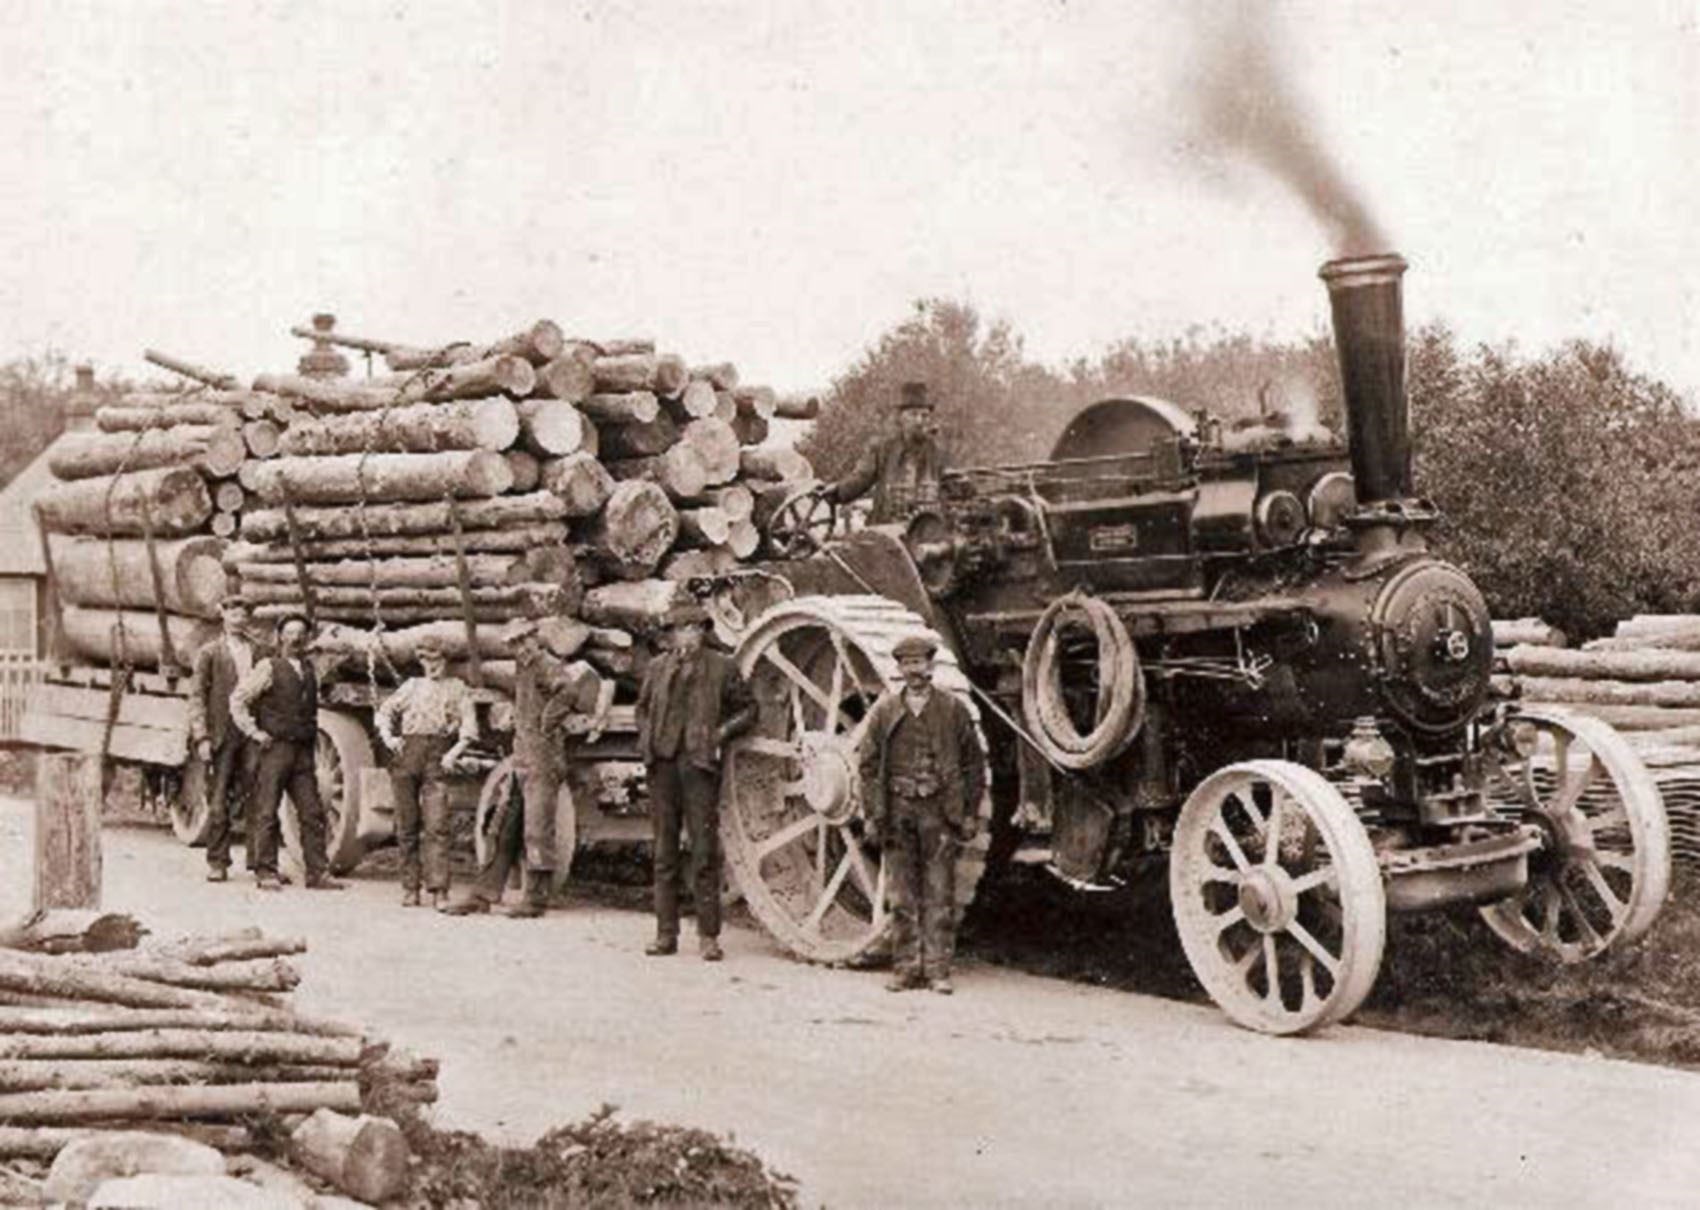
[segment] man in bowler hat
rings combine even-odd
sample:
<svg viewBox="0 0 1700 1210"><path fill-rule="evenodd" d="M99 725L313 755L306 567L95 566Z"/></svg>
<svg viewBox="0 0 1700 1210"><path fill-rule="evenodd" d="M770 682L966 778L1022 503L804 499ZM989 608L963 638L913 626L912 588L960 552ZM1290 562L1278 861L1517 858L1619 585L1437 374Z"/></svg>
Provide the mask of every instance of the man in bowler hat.
<svg viewBox="0 0 1700 1210"><path fill-rule="evenodd" d="M822 490L826 498L837 504L844 504L874 492L868 523L879 524L904 521L918 509L936 503L946 466L942 449L931 432L932 410L925 383L911 382L902 385L898 407L896 432L868 446L849 475Z"/></svg>

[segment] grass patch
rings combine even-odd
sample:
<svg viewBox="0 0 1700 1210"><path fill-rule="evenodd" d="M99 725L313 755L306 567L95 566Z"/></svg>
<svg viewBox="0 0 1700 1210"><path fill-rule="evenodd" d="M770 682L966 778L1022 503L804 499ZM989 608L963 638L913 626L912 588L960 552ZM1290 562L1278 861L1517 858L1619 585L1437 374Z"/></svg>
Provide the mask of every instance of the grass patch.
<svg viewBox="0 0 1700 1210"><path fill-rule="evenodd" d="M1700 1071L1700 872L1678 869L1667 904L1650 932L1636 947L1576 966L1560 966L1516 953L1499 941L1471 908L1391 917L1382 969L1374 990L1355 1020L1375 1027L1441 1037L1481 1040L1575 1053L1587 1052ZM1038 868L1016 866L987 881L963 924L962 949L967 956L1037 974L1191 1002L1208 1001L1187 965L1171 916L1163 867L1155 866L1116 893L1086 894L1071 891Z"/></svg>

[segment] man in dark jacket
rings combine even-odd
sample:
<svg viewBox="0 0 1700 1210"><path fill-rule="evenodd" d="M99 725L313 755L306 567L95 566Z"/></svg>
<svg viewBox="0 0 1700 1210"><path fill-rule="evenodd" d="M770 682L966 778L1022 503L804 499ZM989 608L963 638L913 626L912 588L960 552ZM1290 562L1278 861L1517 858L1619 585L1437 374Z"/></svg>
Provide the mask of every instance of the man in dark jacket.
<svg viewBox="0 0 1700 1210"><path fill-rule="evenodd" d="M858 753L865 818L882 840L893 916L894 972L886 987L894 991L931 985L934 991L950 995L956 924L954 886L955 861L959 847L973 839L986 783L985 759L972 718L963 702L932 686L935 645L928 637L908 636L892 647L904 684L882 696L871 709Z"/></svg>
<svg viewBox="0 0 1700 1210"><path fill-rule="evenodd" d="M513 774L506 800L495 805L486 857L468 895L443 908L446 915L486 914L501 898L514 865L522 866L525 887L521 901L504 911L509 918L530 919L545 915L556 867L555 815L567 769L566 747L581 737L586 744L599 740L612 704L615 682L578 674L585 666L565 663L547 650L540 639L536 621L515 618L501 633L516 655ZM588 685L596 685L594 700L588 700Z"/></svg>
<svg viewBox="0 0 1700 1210"><path fill-rule="evenodd" d="M639 749L646 766L655 841L654 888L657 936L645 951L651 955L670 955L678 950L681 824L690 831L691 871L701 957L719 962L721 844L719 834L719 768L724 746L754 725L756 708L732 658L704 647L708 618L698 606L677 611L670 620L670 649L650 663L643 680L636 709Z"/></svg>
<svg viewBox="0 0 1700 1210"><path fill-rule="evenodd" d="M925 383L913 382L903 384L897 417L898 432L868 446L850 474L822 491L833 502L842 505L873 491L873 501L868 521L871 525L903 521L918 509L936 503L946 465L942 450L930 431L932 412Z"/></svg>
<svg viewBox="0 0 1700 1210"><path fill-rule="evenodd" d="M297 813L309 889L341 889L343 885L327 874L325 813L318 791L316 769L318 691L314 667L305 654L310 626L307 617L290 613L277 620L277 655L257 662L231 694L231 719L259 750L253 809L256 883L261 890L280 890L283 883L278 870L278 812L286 790Z"/></svg>
<svg viewBox="0 0 1700 1210"><path fill-rule="evenodd" d="M206 837L207 881L226 882L230 863L232 796L247 815L252 800L255 748L231 719L230 697L238 682L250 672L257 654L248 633L249 611L239 597L227 597L222 604L223 635L201 647L195 655L188 702L189 734L196 758L206 771L208 818ZM256 864L252 818L247 820L247 865L253 870Z"/></svg>

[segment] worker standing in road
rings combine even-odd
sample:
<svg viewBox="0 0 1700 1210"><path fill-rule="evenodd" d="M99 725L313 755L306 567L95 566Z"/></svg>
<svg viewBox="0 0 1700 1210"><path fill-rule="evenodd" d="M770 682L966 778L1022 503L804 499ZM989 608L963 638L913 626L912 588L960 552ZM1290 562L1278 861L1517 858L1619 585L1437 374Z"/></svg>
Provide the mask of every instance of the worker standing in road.
<svg viewBox="0 0 1700 1210"><path fill-rule="evenodd" d="M871 525L905 520L920 508L936 504L946 465L943 451L930 430L933 415L925 382L909 382L902 385L898 408L896 432L868 446L849 475L821 490L828 500L841 505L873 492L873 501L868 521Z"/></svg>
<svg viewBox="0 0 1700 1210"><path fill-rule="evenodd" d="M435 908L446 906L450 879L449 851L450 845L449 816L444 783L464 751L478 739L476 711L471 689L462 679L447 675L447 654L441 641L432 635L421 642L417 653L424 675L408 679L378 707L374 722L381 741L396 757L390 768L397 837L402 857L403 906L421 906L421 878ZM423 861L420 855L423 824Z"/></svg>
<svg viewBox="0 0 1700 1210"><path fill-rule="evenodd" d="M699 605L676 610L669 618L668 650L650 663L642 682L636 709L639 752L646 766L655 840L654 893L657 934L645 951L652 956L676 954L679 929L681 827L689 832L691 873L700 953L705 961L720 961L723 955L719 941L722 850L719 833L719 768L725 745L749 729L755 721L755 705L732 658L704 647L709 618Z"/></svg>
<svg viewBox="0 0 1700 1210"><path fill-rule="evenodd" d="M252 668L257 654L247 629L251 618L245 602L232 595L221 603L222 636L203 645L195 654L188 703L189 735L195 754L206 772L208 819L206 835L207 881L224 883L229 877L233 800L250 816L256 751L249 739L231 720L231 693ZM247 819L247 864L252 871L257 861L252 818Z"/></svg>
<svg viewBox="0 0 1700 1210"><path fill-rule="evenodd" d="M303 615L290 613L277 619L277 654L257 662L231 693L230 714L237 727L257 745L258 753L252 812L254 834L248 840L255 850L256 885L262 890L278 891L285 883L278 870L278 815L284 793L288 793L297 813L308 889L341 889L344 885L327 874L325 811L318 792L316 769L318 689L315 671L306 654L311 622Z"/></svg>
<svg viewBox="0 0 1700 1210"><path fill-rule="evenodd" d="M501 636L516 656L514 719L513 776L507 797L496 806L486 858L468 895L442 909L451 916L487 913L502 896L514 865L523 862L524 889L521 901L504 912L510 918L531 919L546 914L556 867L555 813L566 771L566 751L572 736L585 735L587 743L599 738L612 702L614 682L603 682L592 713L578 711L572 667L545 650L535 621L517 618L505 627Z"/></svg>
<svg viewBox="0 0 1700 1210"><path fill-rule="evenodd" d="M893 921L894 971L886 986L893 991L930 986L936 992L950 995L956 924L954 873L958 849L973 839L986 783L985 757L966 704L932 685L936 644L928 638L911 634L892 646L903 684L881 696L870 711L859 752L864 816L881 840L887 866Z"/></svg>

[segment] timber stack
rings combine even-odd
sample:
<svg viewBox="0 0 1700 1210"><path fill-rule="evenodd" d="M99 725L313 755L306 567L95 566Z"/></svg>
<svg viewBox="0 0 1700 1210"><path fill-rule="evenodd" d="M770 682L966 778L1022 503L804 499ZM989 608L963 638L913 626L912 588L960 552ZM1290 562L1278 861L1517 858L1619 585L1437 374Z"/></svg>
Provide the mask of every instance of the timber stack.
<svg viewBox="0 0 1700 1210"><path fill-rule="evenodd" d="M307 949L302 939L268 937L253 929L136 948L140 929L125 918L80 911L51 911L0 934L0 1157L44 1166L70 1145L145 1131L179 1135L229 1154L255 1148L247 1123L275 1114L309 1145L297 1159L309 1171L337 1149L336 1139L437 1098L437 1063L400 1053L358 1027L299 1012L288 1001L300 978L290 959ZM398 1159L388 1147L389 1197L406 1175L405 1146Z"/></svg>
<svg viewBox="0 0 1700 1210"><path fill-rule="evenodd" d="M263 619L298 610L314 616L323 670L386 684L409 674L418 643L429 634L446 641L467 672L496 689L511 675L510 655L496 637L502 623L517 617L547 619L546 640L559 656L580 658L630 688L642 670L639 637L685 601L687 579L725 574L759 553L758 520L812 475L806 460L789 449L764 447L773 416L805 417L815 405L742 383L730 362L693 366L644 339L578 340L544 319L498 341L427 348L295 328L296 335L383 355L391 372L359 380L268 373L242 390L230 376L150 352L150 359L192 380L184 392L135 394L97 413L98 431L70 444L53 466L62 479L39 504L58 587L61 643L79 659L118 666L183 667L210 633L220 598L237 592Z"/></svg>
<svg viewBox="0 0 1700 1210"><path fill-rule="evenodd" d="M1700 615L1641 615L1620 622L1612 635L1569 648L1562 633L1533 619L1494 623L1496 646L1496 690L1534 707L1556 707L1601 719L1622 731L1650 770L1664 798L1670 823L1673 857L1700 865Z"/></svg>

